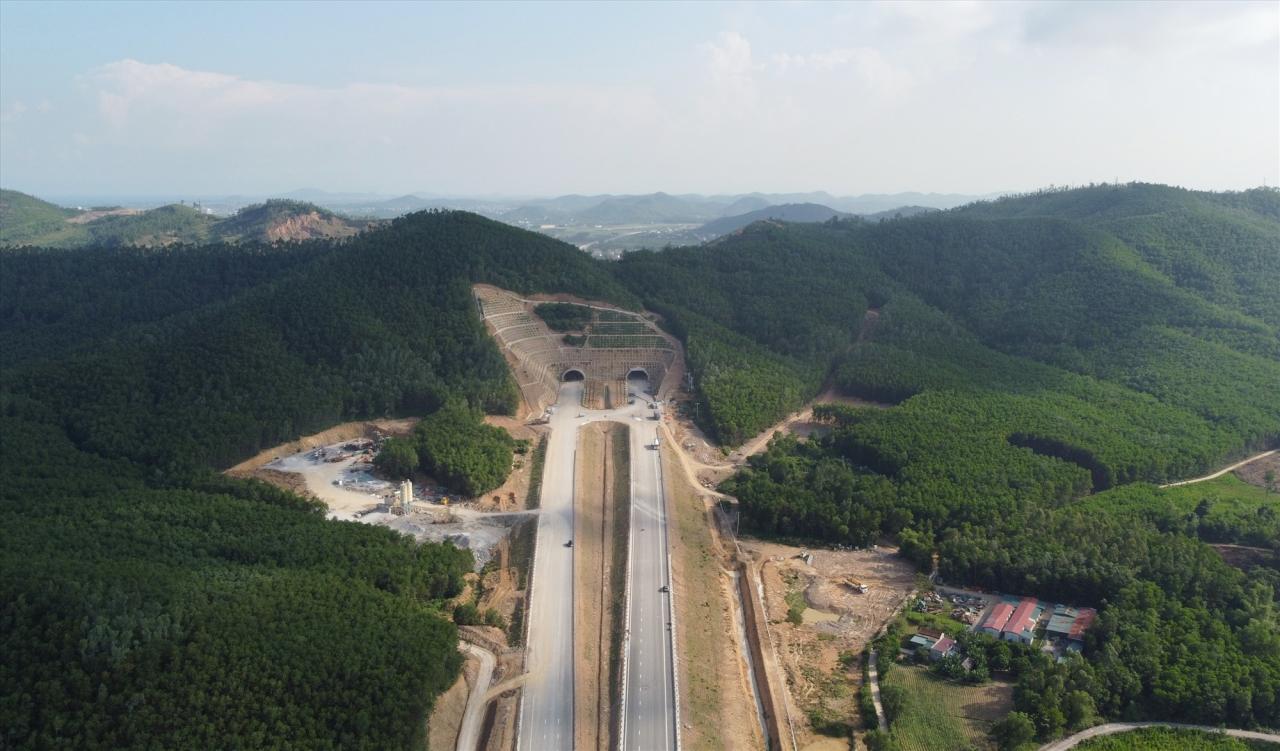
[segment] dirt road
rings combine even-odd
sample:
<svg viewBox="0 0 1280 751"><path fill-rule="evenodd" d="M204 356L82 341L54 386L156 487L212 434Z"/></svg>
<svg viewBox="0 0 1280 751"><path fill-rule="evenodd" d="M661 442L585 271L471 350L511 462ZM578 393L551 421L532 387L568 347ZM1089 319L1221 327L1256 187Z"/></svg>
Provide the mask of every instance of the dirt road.
<svg viewBox="0 0 1280 751"><path fill-rule="evenodd" d="M460 642L460 648L478 659L480 665L476 680L469 695L456 746L457 751L477 751L483 720L486 695L490 685L496 663L495 655L487 650L467 642Z"/></svg>
<svg viewBox="0 0 1280 751"><path fill-rule="evenodd" d="M878 678L877 660L878 652L874 649L869 652L868 659L868 681L880 731L888 731L888 722L881 702L880 689Z"/></svg>
<svg viewBox="0 0 1280 751"><path fill-rule="evenodd" d="M1147 727L1162 727L1178 729L1188 729L1225 734L1236 738L1280 743L1280 734L1266 733L1252 731L1225 729L1214 727L1182 724L1176 723L1140 722L1138 723L1109 723L1093 727L1071 736L1041 746L1039 751L1065 751L1090 738L1125 732Z"/></svg>
<svg viewBox="0 0 1280 751"><path fill-rule="evenodd" d="M1234 470L1259 460L1277 453L1277 450L1269 450L1255 455L1210 474L1200 477L1166 484L1159 486L1162 488L1168 488L1182 486L1206 481L1218 478Z"/></svg>

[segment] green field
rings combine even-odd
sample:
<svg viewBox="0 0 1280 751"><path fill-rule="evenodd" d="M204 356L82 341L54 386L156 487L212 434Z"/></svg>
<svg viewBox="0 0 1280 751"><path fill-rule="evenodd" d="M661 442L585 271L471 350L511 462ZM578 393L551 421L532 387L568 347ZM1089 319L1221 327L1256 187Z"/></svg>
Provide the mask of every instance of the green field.
<svg viewBox="0 0 1280 751"><path fill-rule="evenodd" d="M1080 751L1278 751L1280 744L1260 741L1246 741L1215 733L1191 730L1179 730L1164 728L1145 728L1137 730L1088 740L1075 747Z"/></svg>
<svg viewBox="0 0 1280 751"><path fill-rule="evenodd" d="M1263 488L1244 482L1232 473L1213 480L1171 488L1154 488L1148 485L1137 485L1119 488L1092 496L1083 502L1080 507L1115 514L1136 514L1167 528L1176 528L1212 543L1233 543L1264 546L1280 537L1280 493L1272 493Z"/></svg>
<svg viewBox="0 0 1280 751"><path fill-rule="evenodd" d="M891 723L890 734L898 751L931 751L937 749L994 749L988 735L991 725L1012 709L1011 687L1007 684L994 682L981 686L964 686L935 679L923 667L895 666L881 682L886 686L900 686L905 692L905 701L899 714Z"/></svg>

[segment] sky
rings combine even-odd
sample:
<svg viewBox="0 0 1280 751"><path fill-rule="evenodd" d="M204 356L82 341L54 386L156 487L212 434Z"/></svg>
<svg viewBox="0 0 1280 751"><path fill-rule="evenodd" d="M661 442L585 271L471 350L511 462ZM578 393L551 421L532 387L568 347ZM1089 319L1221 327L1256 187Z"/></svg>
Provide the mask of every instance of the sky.
<svg viewBox="0 0 1280 751"><path fill-rule="evenodd" d="M41 195L272 195L307 187L331 191L460 196L671 192L729 193L825 190L844 195L909 191L981 194L1096 182L1139 180L1218 190L1278 184L1280 169L1280 2L1140 3L513 3L89 3L0 1L0 185Z"/></svg>

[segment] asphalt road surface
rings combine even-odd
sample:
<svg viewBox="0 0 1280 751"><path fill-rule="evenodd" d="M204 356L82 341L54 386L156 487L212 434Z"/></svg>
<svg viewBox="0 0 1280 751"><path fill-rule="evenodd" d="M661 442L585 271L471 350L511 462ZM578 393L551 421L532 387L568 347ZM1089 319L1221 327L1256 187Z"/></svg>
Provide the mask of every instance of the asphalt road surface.
<svg viewBox="0 0 1280 751"><path fill-rule="evenodd" d="M573 581L573 548L565 545L572 537L575 463L579 427L589 422L605 420L622 422L630 426L632 512L628 572L628 609L624 642L623 749L658 751L677 748L677 709L672 622L672 593L659 591L670 584L667 523L659 451L652 448L659 422L648 419L651 413L643 382L638 383L634 403L611 410L588 410L581 406L583 383L563 383L551 422L545 461L529 614L526 679L522 693L518 747L521 751L572 749L574 736Z"/></svg>
<svg viewBox="0 0 1280 751"><path fill-rule="evenodd" d="M657 421L632 419L630 432L632 500L629 564L627 627L625 642L622 748L640 751L655 751L677 748L677 703L673 662L672 593L659 591L670 586L666 509L661 477L660 451L651 447L658 434Z"/></svg>
<svg viewBox="0 0 1280 751"><path fill-rule="evenodd" d="M543 478L529 613L526 660L527 676L522 693L518 747L522 751L572 749L574 736L573 583L573 548L565 546L572 539L574 466L583 391L583 383L562 384L555 412L551 417Z"/></svg>

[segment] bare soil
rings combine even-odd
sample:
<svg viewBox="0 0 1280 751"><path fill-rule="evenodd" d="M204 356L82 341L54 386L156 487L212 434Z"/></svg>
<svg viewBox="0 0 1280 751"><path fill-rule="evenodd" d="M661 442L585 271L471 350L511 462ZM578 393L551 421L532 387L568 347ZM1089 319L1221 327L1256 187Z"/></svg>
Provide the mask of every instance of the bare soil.
<svg viewBox="0 0 1280 751"><path fill-rule="evenodd" d="M300 438L263 451L253 457L225 470L226 474L234 476L255 476L254 471L277 459L330 444L362 437L372 437L376 431L393 436L407 434L421 418L386 419L343 423L318 433ZM270 481L268 477L264 476L260 478Z"/></svg>
<svg viewBox="0 0 1280 751"><path fill-rule="evenodd" d="M1260 565L1276 565L1277 557L1274 552L1266 548L1229 544L1211 544L1210 546L1220 555L1225 562L1234 567L1244 570Z"/></svg>
<svg viewBox="0 0 1280 751"><path fill-rule="evenodd" d="M116 209L95 211L86 211L75 216L71 217L66 220L69 224L86 224L108 216L134 216L143 213L142 209L121 208Z"/></svg>
<svg viewBox="0 0 1280 751"><path fill-rule="evenodd" d="M478 661L473 658L466 658L462 672L454 684L437 698L428 720L428 749L451 749L455 747L468 698L478 671Z"/></svg>
<svg viewBox="0 0 1280 751"><path fill-rule="evenodd" d="M709 502L688 480L677 458L669 451L663 451L663 474L668 505L672 513L670 536L673 590L675 597L681 702L682 745L690 749L751 749L764 747L746 666L734 637L731 579L728 573L729 555L716 535Z"/></svg>
<svg viewBox="0 0 1280 751"><path fill-rule="evenodd" d="M857 726L860 720L856 697L861 678L860 667L855 661L847 671L837 661L842 652L860 653L881 628L896 615L915 586L915 570L890 547L848 551L808 550L813 555L812 566L799 557L802 548L752 540L742 540L742 547L763 563L762 576L765 592L765 607L777 653L781 658L792 703L798 746L802 749L825 738L815 732L808 718L815 711L832 720ZM806 607L802 624L788 622L788 593L802 598ZM867 593L859 593L845 582L848 578L868 586Z"/></svg>
<svg viewBox="0 0 1280 751"><path fill-rule="evenodd" d="M1266 475L1268 471L1274 472L1276 476L1280 478L1280 453L1275 453L1234 470L1234 474L1244 482L1259 487L1266 488Z"/></svg>

